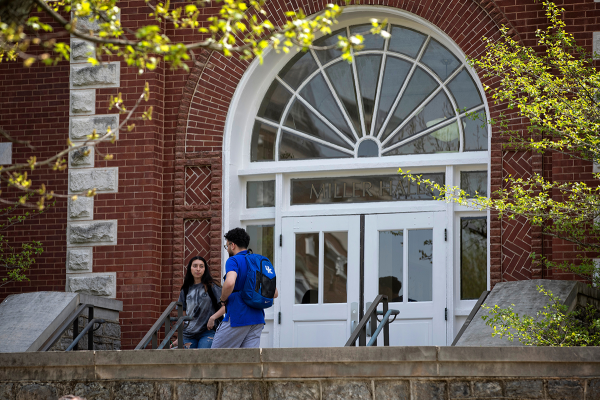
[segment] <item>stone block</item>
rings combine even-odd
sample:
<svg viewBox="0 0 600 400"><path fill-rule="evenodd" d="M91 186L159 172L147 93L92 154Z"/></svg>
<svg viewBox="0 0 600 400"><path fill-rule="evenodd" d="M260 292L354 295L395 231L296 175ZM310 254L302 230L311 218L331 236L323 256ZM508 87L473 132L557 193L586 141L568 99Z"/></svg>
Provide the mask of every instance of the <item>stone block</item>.
<svg viewBox="0 0 600 400"><path fill-rule="evenodd" d="M69 168L94 168L94 155L95 151L93 146L85 146L80 148L69 153Z"/></svg>
<svg viewBox="0 0 600 400"><path fill-rule="evenodd" d="M81 17L77 18L76 25L77 29L84 31L91 31L95 33L100 31L100 25L103 21L91 15L87 17ZM71 13L71 20L75 19L73 13ZM121 14L120 16L120 12L117 16L117 20L120 20Z"/></svg>
<svg viewBox="0 0 600 400"><path fill-rule="evenodd" d="M223 392L220 400L262 400L266 397L263 392L263 388L261 382L251 381L236 381L223 384Z"/></svg>
<svg viewBox="0 0 600 400"><path fill-rule="evenodd" d="M463 398L467 398L471 397L470 383L465 381L461 381L457 382L450 382L450 389L449 387L450 394L450 398L453 399Z"/></svg>
<svg viewBox="0 0 600 400"><path fill-rule="evenodd" d="M116 294L116 273L88 273L90 274L67 275L66 291L70 292L74 292L115 298Z"/></svg>
<svg viewBox="0 0 600 400"><path fill-rule="evenodd" d="M159 400L172 400L173 398L173 391L172 387L170 383L158 383L157 386L157 394L156 399Z"/></svg>
<svg viewBox="0 0 600 400"><path fill-rule="evenodd" d="M38 384L26 384L18 389L16 397L16 400L57 400L57 392L56 388L50 385Z"/></svg>
<svg viewBox="0 0 600 400"><path fill-rule="evenodd" d="M319 384L314 381L308 381L306 382L297 381L286 382L271 382L268 391L268 400L320 400L320 395Z"/></svg>
<svg viewBox="0 0 600 400"><path fill-rule="evenodd" d="M71 64L70 79L70 89L85 88L95 88L116 87L120 87L120 62L116 61L117 62L104 63L100 65L94 66L90 64Z"/></svg>
<svg viewBox="0 0 600 400"><path fill-rule="evenodd" d="M93 262L93 247L88 247L86 248L71 248L67 250L67 260L66 269L68 273L73 273L92 272Z"/></svg>
<svg viewBox="0 0 600 400"><path fill-rule="evenodd" d="M85 90L74 90L70 92L70 114L95 114L96 90L94 89L87 89Z"/></svg>
<svg viewBox="0 0 600 400"><path fill-rule="evenodd" d="M600 400L600 379L593 379L588 381L587 394L586 399L589 400Z"/></svg>
<svg viewBox="0 0 600 400"><path fill-rule="evenodd" d="M90 190L95 188L97 192L104 193L114 193L118 191L118 167L114 167L112 168L97 168L77 170L77 169L69 171L69 189L70 193L78 193Z"/></svg>
<svg viewBox="0 0 600 400"><path fill-rule="evenodd" d="M111 385L110 383L90 382L84 383L77 383L74 388L73 393L74 395L82 397L88 400L109 400L111 399L110 395Z"/></svg>
<svg viewBox="0 0 600 400"><path fill-rule="evenodd" d="M548 380L548 399L565 400L578 400L584 398L584 390L583 383L577 380L562 379L558 380Z"/></svg>
<svg viewBox="0 0 600 400"><path fill-rule="evenodd" d="M500 382L494 381L475 381L473 384L473 393L474 397L482 398L497 397L502 397L502 387Z"/></svg>
<svg viewBox="0 0 600 400"><path fill-rule="evenodd" d="M67 225L67 240L68 246L86 246L109 245L117 245L117 220L102 220L100 221L70 222Z"/></svg>
<svg viewBox="0 0 600 400"><path fill-rule="evenodd" d="M100 29L99 20L94 17L91 16L87 17L78 17L76 23L76 28L83 31L87 31L98 32ZM70 19L74 20L74 16L72 14Z"/></svg>
<svg viewBox="0 0 600 400"><path fill-rule="evenodd" d="M154 399L154 387L152 383L142 382L124 382L122 383L117 383L114 388L114 399L140 400Z"/></svg>
<svg viewBox="0 0 600 400"><path fill-rule="evenodd" d="M15 384L11 383L0 383L0 400L13 400L14 398L14 392Z"/></svg>
<svg viewBox="0 0 600 400"><path fill-rule="evenodd" d="M74 200L71 198L68 199L68 219L73 220L93 220L94 197L78 196L76 200Z"/></svg>
<svg viewBox="0 0 600 400"><path fill-rule="evenodd" d="M593 32L593 46L592 50L594 54L593 53L593 58L596 59L600 59L600 32Z"/></svg>
<svg viewBox="0 0 600 400"><path fill-rule="evenodd" d="M371 387L370 382L366 381L327 381L323 383L323 387L322 400L341 400L372 399Z"/></svg>
<svg viewBox="0 0 600 400"><path fill-rule="evenodd" d="M7 142L5 143L0 143L0 165L8 165L12 164L12 144L11 142Z"/></svg>
<svg viewBox="0 0 600 400"><path fill-rule="evenodd" d="M446 388L447 385L446 382L434 381L415 381L413 384L413 400L445 400Z"/></svg>
<svg viewBox="0 0 600 400"><path fill-rule="evenodd" d="M202 400L217 400L217 395L218 389L216 384L190 383L180 383L176 385L177 397L179 399Z"/></svg>
<svg viewBox="0 0 600 400"><path fill-rule="evenodd" d="M118 134L119 114L112 114L110 115L102 115L86 116L70 117L69 136L72 141L84 141L89 140L87 136L92 134L94 129L99 136L107 134L107 129L110 127L115 136L118 138Z"/></svg>
<svg viewBox="0 0 600 400"><path fill-rule="evenodd" d="M542 380L517 380L515 381L507 381L505 384L506 396L510 398L532 398L530 399L542 398L544 397L543 382Z"/></svg>
<svg viewBox="0 0 600 400"><path fill-rule="evenodd" d="M106 322L103 326L103 335L106 336L114 338L120 338L121 336L121 329L119 324L115 323Z"/></svg>
<svg viewBox="0 0 600 400"><path fill-rule="evenodd" d="M70 42L71 52L71 56L70 58L71 62L87 62L89 58L96 59L95 48L93 43L81 39L75 38L71 38L71 44Z"/></svg>
<svg viewBox="0 0 600 400"><path fill-rule="evenodd" d="M410 387L408 381L395 381L391 380L389 381L385 381L375 381L375 394L374 398L377 400L382 400L386 399L393 400L410 400Z"/></svg>

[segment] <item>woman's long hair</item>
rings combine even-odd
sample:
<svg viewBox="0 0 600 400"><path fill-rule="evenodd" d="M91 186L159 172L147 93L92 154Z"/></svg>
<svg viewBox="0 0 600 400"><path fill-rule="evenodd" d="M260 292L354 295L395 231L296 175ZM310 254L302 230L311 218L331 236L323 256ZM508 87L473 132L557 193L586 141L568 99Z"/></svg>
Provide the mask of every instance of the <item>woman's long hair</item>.
<svg viewBox="0 0 600 400"><path fill-rule="evenodd" d="M203 275L201 278L201 282L204 286L206 293L211 288L213 284L219 284L213 280L208 263L202 256L196 256L191 258L187 266L186 272L181 290L183 290L186 296L190 287L194 285L195 281L191 271L192 262L196 260L201 260L205 266L205 270Z"/></svg>
<svg viewBox="0 0 600 400"><path fill-rule="evenodd" d="M215 285L220 286L219 283L213 280L208 263L202 256L196 256L191 258L188 264L185 275L183 284L181 289L184 293L184 297L187 297L188 292L190 287L195 284L194 278L191 272L191 268L193 261L197 260L201 260L205 266L205 270L203 275L201 278L201 282L204 286L204 288L211 300L213 307L215 311L219 310L217 300L213 292L212 286Z"/></svg>

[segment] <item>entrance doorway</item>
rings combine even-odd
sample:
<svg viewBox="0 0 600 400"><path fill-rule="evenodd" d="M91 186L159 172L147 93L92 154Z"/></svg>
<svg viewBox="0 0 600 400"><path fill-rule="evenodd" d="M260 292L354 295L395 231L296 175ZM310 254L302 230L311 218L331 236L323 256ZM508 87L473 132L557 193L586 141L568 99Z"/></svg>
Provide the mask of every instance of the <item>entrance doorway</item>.
<svg viewBox="0 0 600 400"><path fill-rule="evenodd" d="M365 301L371 301L379 294L387 294L390 302L389 308L400 310L400 314L390 326L390 346L446 345L446 270L445 266L446 244L444 234L445 212L426 212L394 214L366 215L365 220L365 268L364 285Z"/></svg>
<svg viewBox="0 0 600 400"><path fill-rule="evenodd" d="M361 298L365 300L364 309L379 293L389 295L390 307L400 310L400 315L390 327L390 345L446 345L446 328L445 319L446 297L445 245L444 230L445 213L441 212L366 215L364 221L364 239L361 244L361 216L323 216L282 218L282 241L284 266L281 270L282 285L280 347L338 347L344 345L358 319L358 305ZM364 270L361 274L361 246L364 251Z"/></svg>
<svg viewBox="0 0 600 400"><path fill-rule="evenodd" d="M350 334L351 304L358 302L359 296L360 216L343 216L283 218L282 228L283 236L282 242L284 266L282 271L280 347L336 347L343 346Z"/></svg>

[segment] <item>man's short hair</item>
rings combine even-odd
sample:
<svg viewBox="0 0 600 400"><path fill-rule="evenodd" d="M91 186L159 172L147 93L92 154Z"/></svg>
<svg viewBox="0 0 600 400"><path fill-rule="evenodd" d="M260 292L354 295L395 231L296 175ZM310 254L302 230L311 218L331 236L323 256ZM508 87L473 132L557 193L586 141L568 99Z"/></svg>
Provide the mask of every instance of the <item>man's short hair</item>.
<svg viewBox="0 0 600 400"><path fill-rule="evenodd" d="M250 237L244 229L240 228L234 228L227 232L224 236L227 240L235 244L238 248L243 249L247 249L249 245L250 241Z"/></svg>

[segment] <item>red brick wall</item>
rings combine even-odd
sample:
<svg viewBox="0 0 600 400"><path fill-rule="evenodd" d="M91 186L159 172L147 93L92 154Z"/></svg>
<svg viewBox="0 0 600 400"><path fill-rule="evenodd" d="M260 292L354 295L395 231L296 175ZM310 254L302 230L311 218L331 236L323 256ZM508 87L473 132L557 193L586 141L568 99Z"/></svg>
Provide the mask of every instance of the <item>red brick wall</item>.
<svg viewBox="0 0 600 400"><path fill-rule="evenodd" d="M13 144L12 163L24 163L32 155L37 156L38 160L46 159L66 147L66 141L68 137L69 75L69 64L64 62L52 67L35 66L24 70L19 62L1 62L0 67L0 126L10 134L22 141L30 141L36 150L29 150L26 145ZM65 291L66 199L56 199L56 205L43 214L0 233L8 238L13 245L33 240L43 242L44 254L36 257L36 262L29 271L30 282L12 283L0 287L0 299L9 294L33 291ZM57 192L65 192L67 187L67 172L56 173L49 168L42 168L30 174L36 185L42 182ZM2 199L16 200L16 192L7 188L6 184L1 183ZM0 142L7 142L5 138L0 138ZM6 222L6 218L1 218L1 222ZM0 208L7 207L0 203Z"/></svg>
<svg viewBox="0 0 600 400"><path fill-rule="evenodd" d="M128 104L135 102L147 80L150 84L154 118L147 122L136 121L137 126L133 132L121 131L118 146L104 145L101 149L115 154L114 161L106 162L96 155L96 167L119 166L119 192L114 194L99 194L95 201L95 220L117 219L119 226L117 246L98 246L94 248L94 272L117 272L118 298L125 303L122 315L123 348L133 348L166 306L178 296L185 260L185 220L203 220L209 235L197 240L195 250L207 255L216 277L220 273L222 196L221 158L223 129L230 101L248 63L214 53L197 53L196 63L189 62L190 72L160 68L137 76L136 69L121 63L121 89L97 89L97 114L108 113L108 97L121 91ZM68 62L54 67L35 67L24 71L17 63L0 63L0 123L2 127L39 146L40 154L53 154L68 138ZM525 44L534 45L534 30L547 24L541 5L531 0L492 1L486 0L372 0L370 4L396 7L415 14L437 25L469 55L476 56L483 52L481 36L498 37L498 27L503 24L514 27L512 31ZM542 242L539 231L532 230L520 221L501 221L494 215L491 221L491 282L547 276L564 279L562 274L544 272L533 267L527 257L530 251L541 251L557 260L571 258L574 254L572 247L546 239ZM66 208L63 200L54 209L15 233L16 238L35 237L44 242L45 252L30 274L32 282L0 288L0 296L24 291L65 290ZM591 166L549 155L545 156L510 152L502 148L503 140L494 131L491 150L492 161L491 176L492 190L499 188L508 173L544 173L548 178L569 179L583 172L591 181ZM587 0L565 4L568 29L575 34L581 44L591 49L592 31L599 30L600 3ZM186 167L210 168L210 204L185 204ZM136 28L147 21L147 9L143 1L126 1L118 3L122 8L122 22L125 27ZM275 24L281 22L284 10L302 8L309 14L322 10L324 2L301 1L289 3L274 1L269 3ZM66 192L66 174L40 170L39 176L57 191ZM175 40L192 41L202 39L202 35L189 31L176 31L166 26L166 32ZM23 147L15 146L14 157L18 162L27 153ZM492 117L502 111L489 100ZM202 10L207 16L216 11L213 7ZM524 123L515 118L515 127Z"/></svg>

